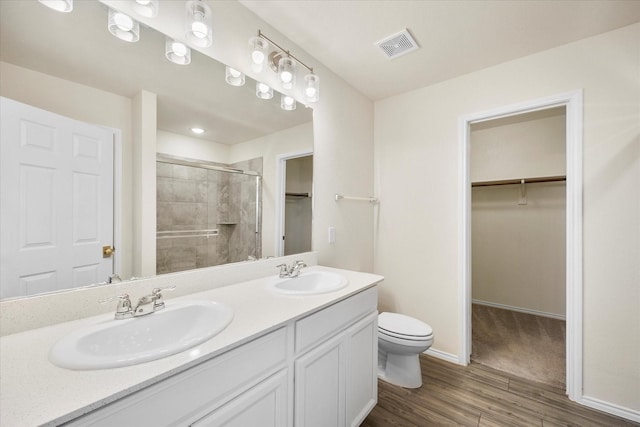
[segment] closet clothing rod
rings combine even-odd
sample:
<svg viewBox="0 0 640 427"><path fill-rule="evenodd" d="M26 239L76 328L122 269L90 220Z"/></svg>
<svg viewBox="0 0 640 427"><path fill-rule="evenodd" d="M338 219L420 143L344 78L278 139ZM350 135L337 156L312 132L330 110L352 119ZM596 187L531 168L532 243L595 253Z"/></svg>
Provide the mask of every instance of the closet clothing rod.
<svg viewBox="0 0 640 427"><path fill-rule="evenodd" d="M490 186L503 185L507 185L527 183L532 183L555 182L566 181L566 176L549 176L547 177L539 177L531 178L515 179L503 180L491 181L487 181L473 182L472 187Z"/></svg>
<svg viewBox="0 0 640 427"><path fill-rule="evenodd" d="M349 200L362 201L366 201L373 204L378 203L378 199L373 197L364 197L348 196L337 194L335 196L335 200L336 202L342 199Z"/></svg>
<svg viewBox="0 0 640 427"><path fill-rule="evenodd" d="M292 193L289 192L285 193L285 196L296 197L310 198L312 197L311 193Z"/></svg>

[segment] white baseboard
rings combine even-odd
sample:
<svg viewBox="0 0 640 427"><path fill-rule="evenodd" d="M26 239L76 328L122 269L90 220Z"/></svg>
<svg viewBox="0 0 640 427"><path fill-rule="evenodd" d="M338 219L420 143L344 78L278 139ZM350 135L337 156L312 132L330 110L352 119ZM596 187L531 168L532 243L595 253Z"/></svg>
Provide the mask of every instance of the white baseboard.
<svg viewBox="0 0 640 427"><path fill-rule="evenodd" d="M458 364L461 364L457 356L446 352L441 351L436 349L431 348L422 353L435 357L435 358L441 359L452 363Z"/></svg>
<svg viewBox="0 0 640 427"><path fill-rule="evenodd" d="M578 402L578 403L583 405L603 412L630 420L636 422L640 422L640 411L638 411L623 407L594 398L585 396L582 396Z"/></svg>
<svg viewBox="0 0 640 427"><path fill-rule="evenodd" d="M529 314L561 320L566 320L566 316L558 314L541 311L525 308L512 306L496 303L473 299L471 303L481 305L497 308L503 309Z"/></svg>

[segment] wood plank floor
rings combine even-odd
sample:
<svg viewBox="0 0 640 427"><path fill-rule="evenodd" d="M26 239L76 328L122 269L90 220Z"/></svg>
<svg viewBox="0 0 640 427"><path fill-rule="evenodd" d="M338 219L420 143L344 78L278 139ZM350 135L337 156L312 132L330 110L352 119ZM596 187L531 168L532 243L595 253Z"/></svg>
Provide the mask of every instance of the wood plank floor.
<svg viewBox="0 0 640 427"><path fill-rule="evenodd" d="M429 356L420 355L424 385L419 389L405 389L379 381L378 404L361 425L361 427L414 427L455 425L470 426L537 426L541 427L574 426L587 427L640 426L636 423L599 412L571 402L565 395L564 390L512 376L482 365L474 364L464 367Z"/></svg>

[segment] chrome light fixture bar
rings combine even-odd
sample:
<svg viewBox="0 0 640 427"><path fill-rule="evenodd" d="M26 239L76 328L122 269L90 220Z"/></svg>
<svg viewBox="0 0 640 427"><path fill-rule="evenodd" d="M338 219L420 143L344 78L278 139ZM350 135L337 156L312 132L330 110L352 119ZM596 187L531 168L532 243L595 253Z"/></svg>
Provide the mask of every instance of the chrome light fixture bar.
<svg viewBox="0 0 640 427"><path fill-rule="evenodd" d="M254 71L262 69L265 61L268 61L271 68L278 73L283 89L290 89L295 85L296 63L307 69L310 73L305 76L305 86L304 91L306 101L311 103L319 101L319 77L314 73L313 69L276 43L259 30L257 36L250 39L251 53L251 60ZM267 46L261 40L266 41L277 49L266 56Z"/></svg>

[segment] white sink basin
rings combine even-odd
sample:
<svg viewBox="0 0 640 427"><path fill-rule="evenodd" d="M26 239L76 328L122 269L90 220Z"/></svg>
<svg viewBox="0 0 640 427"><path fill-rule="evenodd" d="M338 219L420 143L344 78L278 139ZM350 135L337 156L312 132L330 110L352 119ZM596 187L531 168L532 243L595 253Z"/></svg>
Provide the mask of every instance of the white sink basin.
<svg viewBox="0 0 640 427"><path fill-rule="evenodd" d="M109 320L75 331L59 340L51 349L49 355L50 361L60 367L78 370L103 369L127 366L159 359L175 354L202 343L222 331L233 319L233 310L225 304L209 301L195 301L186 303L177 303L167 302L166 308L144 316L122 320Z"/></svg>
<svg viewBox="0 0 640 427"><path fill-rule="evenodd" d="M288 295L312 295L333 292L341 289L347 286L348 280L342 275L335 273L323 271L303 271L298 277L290 278L277 278L269 283L269 287L275 292Z"/></svg>

